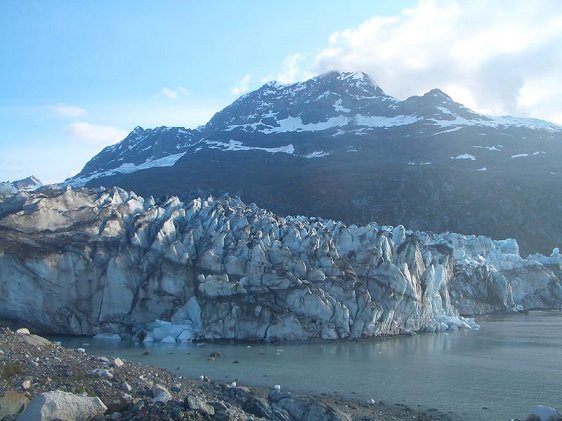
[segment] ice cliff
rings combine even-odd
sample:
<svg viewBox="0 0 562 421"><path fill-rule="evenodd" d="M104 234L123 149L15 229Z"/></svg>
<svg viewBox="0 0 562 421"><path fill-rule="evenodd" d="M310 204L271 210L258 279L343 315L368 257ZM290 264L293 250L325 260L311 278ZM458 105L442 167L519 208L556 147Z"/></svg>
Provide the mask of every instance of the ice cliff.
<svg viewBox="0 0 562 421"><path fill-rule="evenodd" d="M44 332L64 334L106 334L139 335L146 340L233 339L266 341L315 338L353 338L427 330L432 331L474 326L474 322L461 316L486 312L546 308L562 307L561 258L556 249L551 256L534 255L521 259L515 240L493 241L487 237L415 232L381 225L347 226L340 222L302 217L281 217L231 197L196 199L184 204L176 196L164 200L146 199L118 188L43 190L32 192L22 192L0 199L0 320L16 321Z"/></svg>

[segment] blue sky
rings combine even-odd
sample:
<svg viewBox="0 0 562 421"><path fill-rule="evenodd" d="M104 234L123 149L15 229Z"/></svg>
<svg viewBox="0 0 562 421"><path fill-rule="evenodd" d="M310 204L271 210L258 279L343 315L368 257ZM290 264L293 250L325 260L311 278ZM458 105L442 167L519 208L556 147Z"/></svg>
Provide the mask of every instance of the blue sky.
<svg viewBox="0 0 562 421"><path fill-rule="evenodd" d="M117 1L97 2L10 0L3 2L0 23L0 180L12 180L33 174L46 182L57 182L80 171L86 161L105 146L119 141L136 126L178 125L188 127L200 125L242 93L272 79L287 83L301 80L330 69L366 71L389 94L402 98L439 87L455 98L481 112L539 117L562 123L560 92L552 92L554 85L562 86L559 75L562 17L556 0L515 1L508 12L500 0L481 2L429 0L419 1L292 1L274 2L252 1Z"/></svg>

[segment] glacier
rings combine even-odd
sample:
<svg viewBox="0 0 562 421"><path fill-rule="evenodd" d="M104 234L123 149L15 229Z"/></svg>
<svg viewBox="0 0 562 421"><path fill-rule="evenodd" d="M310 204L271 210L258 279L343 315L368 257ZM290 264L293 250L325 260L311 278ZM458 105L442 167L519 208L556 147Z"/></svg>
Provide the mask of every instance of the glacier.
<svg viewBox="0 0 562 421"><path fill-rule="evenodd" d="M347 225L337 221L299 216L280 216L232 197L196 199L184 203L174 196L163 199L145 198L118 188L77 189L66 187L3 195L0 200L0 320L34 328L38 332L79 335L114 335L169 342L221 339L260 341L361 338L381 335L478 327L468 316L490 312L558 308L562 307L561 257L557 249L550 256L532 255L522 259L515 239L495 241L487 237L450 233L436 234L371 223L363 226Z"/></svg>

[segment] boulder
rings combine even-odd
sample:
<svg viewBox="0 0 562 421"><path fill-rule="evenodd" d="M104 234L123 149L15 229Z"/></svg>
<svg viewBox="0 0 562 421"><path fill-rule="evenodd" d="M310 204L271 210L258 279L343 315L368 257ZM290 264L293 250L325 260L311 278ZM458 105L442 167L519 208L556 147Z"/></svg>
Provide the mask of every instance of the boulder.
<svg viewBox="0 0 562 421"><path fill-rule="evenodd" d="M11 417L17 415L24 410L24 409L29 403L29 399L24 393L20 393L15 391L8 390L4 394L0 399L0 419L3 419L5 417Z"/></svg>
<svg viewBox="0 0 562 421"><path fill-rule="evenodd" d="M172 395L168 390L167 388L162 385L158 384L157 384L152 387L152 390L153 402L160 402L165 403L172 399Z"/></svg>
<svg viewBox="0 0 562 421"><path fill-rule="evenodd" d="M195 396L188 395L184 400L184 402L189 409L197 411L201 414L206 415L212 416L215 414L215 410L213 406L209 404L202 399Z"/></svg>
<svg viewBox="0 0 562 421"><path fill-rule="evenodd" d="M88 420L98 415L104 414L107 409L106 405L97 397L80 396L67 392L55 390L50 392L43 393L35 397L17 419L17 421L43 421L59 419L62 420Z"/></svg>

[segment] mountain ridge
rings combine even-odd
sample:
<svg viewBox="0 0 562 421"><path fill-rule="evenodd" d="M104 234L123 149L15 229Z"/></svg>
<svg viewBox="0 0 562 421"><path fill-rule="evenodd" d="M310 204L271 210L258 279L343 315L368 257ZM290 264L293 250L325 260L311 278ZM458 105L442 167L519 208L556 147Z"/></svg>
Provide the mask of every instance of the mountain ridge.
<svg viewBox="0 0 562 421"><path fill-rule="evenodd" d="M202 193L231 193L280 213L312 215L363 223L373 220L390 224L404 224L417 229L485 234L496 238L513 237L529 239L530 243L522 242L522 249L544 251L560 245L562 230L551 222L562 214L553 196L560 187L562 127L540 120L511 117L494 117L474 112L438 89L401 101L388 95L364 73L329 72L306 81L290 84L267 83L255 91L245 94L214 115L206 125L193 129L161 127L152 129L135 128L122 142L106 148L89 162L78 175L66 181L71 185L117 185L148 195L176 194L186 199Z"/></svg>

